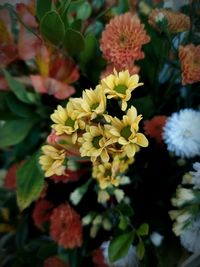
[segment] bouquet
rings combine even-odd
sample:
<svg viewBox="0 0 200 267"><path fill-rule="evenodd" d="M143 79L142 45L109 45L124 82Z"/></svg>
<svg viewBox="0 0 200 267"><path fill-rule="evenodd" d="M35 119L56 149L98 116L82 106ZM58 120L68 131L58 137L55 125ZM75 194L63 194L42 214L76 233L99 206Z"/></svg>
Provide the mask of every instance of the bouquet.
<svg viewBox="0 0 200 267"><path fill-rule="evenodd" d="M40 0L6 1L2 0L0 4L0 137L1 160L0 181L0 261L2 267L83 267L87 266L104 267L149 267L153 266L164 267L197 267L200 263L200 62L200 46L199 23L200 4L196 1L182 1L154 0L150 1L120 0Z"/></svg>

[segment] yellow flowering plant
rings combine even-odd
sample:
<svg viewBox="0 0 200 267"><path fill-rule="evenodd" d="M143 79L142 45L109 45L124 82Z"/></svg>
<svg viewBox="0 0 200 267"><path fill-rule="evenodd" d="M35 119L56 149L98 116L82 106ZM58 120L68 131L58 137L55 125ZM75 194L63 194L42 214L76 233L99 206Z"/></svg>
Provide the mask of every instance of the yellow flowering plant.
<svg viewBox="0 0 200 267"><path fill-rule="evenodd" d="M0 267L83 267L87 266L102 267L156 267L186 267L189 260L192 265L199 265L200 237L200 138L200 74L199 1L152 0L0 0L0 210ZM188 259L191 253L195 253L195 258Z"/></svg>
<svg viewBox="0 0 200 267"><path fill-rule="evenodd" d="M51 116L52 121L56 123L51 126L56 136L61 136L65 139L65 136L72 136L72 143L80 145L80 157L86 157L93 162L93 178L96 178L101 189L105 189L111 185L118 186L120 177L123 176L129 165L133 160L135 153L139 151L140 147L148 147L148 141L144 134L139 133L139 123L142 119L142 115L137 116L137 109L132 105L127 111L127 102L131 97L131 92L137 87L141 85L138 74L130 75L128 70L117 73L114 69L114 73L103 79L95 89L87 89L83 91L82 97L73 99L71 97L65 108L60 106L57 108ZM43 154L40 158L40 163L47 177L53 175L65 175L66 162L68 158L67 153L64 152L63 147L58 148L60 143L56 143L57 148L51 144L46 145L42 148ZM112 115L112 111L107 112L107 103L111 97L114 97L123 103L120 108L127 113L120 119ZM115 88L123 88L123 92L119 93ZM118 156L118 168L115 168L116 164L116 156ZM113 91L117 93L113 96ZM53 152L51 156L49 150ZM122 164L123 168L119 167Z"/></svg>

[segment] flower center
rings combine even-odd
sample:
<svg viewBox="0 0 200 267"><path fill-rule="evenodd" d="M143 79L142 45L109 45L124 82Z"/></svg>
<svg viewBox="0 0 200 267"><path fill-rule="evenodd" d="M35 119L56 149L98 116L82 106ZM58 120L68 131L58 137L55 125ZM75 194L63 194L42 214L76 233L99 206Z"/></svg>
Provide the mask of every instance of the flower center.
<svg viewBox="0 0 200 267"><path fill-rule="evenodd" d="M68 126L74 128L75 120L72 120L70 117L66 119L68 120L65 121L65 126Z"/></svg>
<svg viewBox="0 0 200 267"><path fill-rule="evenodd" d="M92 141L93 146L98 149L100 148L99 141L101 140L102 136L101 135L99 136L95 136Z"/></svg>
<svg viewBox="0 0 200 267"><path fill-rule="evenodd" d="M111 170L110 169L106 169L104 175L104 177L110 177L111 175Z"/></svg>
<svg viewBox="0 0 200 267"><path fill-rule="evenodd" d="M114 90L118 93L125 94L127 89L127 86L123 85L118 84L120 85L115 86Z"/></svg>
<svg viewBox="0 0 200 267"><path fill-rule="evenodd" d="M128 139L130 136L132 134L130 125L129 125L125 127L121 130L121 132L120 133L122 137L125 137L123 138Z"/></svg>
<svg viewBox="0 0 200 267"><path fill-rule="evenodd" d="M193 136L192 135L191 131L187 130L186 129L183 133L183 137L185 138L189 138Z"/></svg>
<svg viewBox="0 0 200 267"><path fill-rule="evenodd" d="M126 44L127 40L127 36L124 34L123 34L119 37L119 41L121 45L122 45Z"/></svg>
<svg viewBox="0 0 200 267"><path fill-rule="evenodd" d="M94 103L93 105L92 103L91 110L95 110L99 105L99 103Z"/></svg>

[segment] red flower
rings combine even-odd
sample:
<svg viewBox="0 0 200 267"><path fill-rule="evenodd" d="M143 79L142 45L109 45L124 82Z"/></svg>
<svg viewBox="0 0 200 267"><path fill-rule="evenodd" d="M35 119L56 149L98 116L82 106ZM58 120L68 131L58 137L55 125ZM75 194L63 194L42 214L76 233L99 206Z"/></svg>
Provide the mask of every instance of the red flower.
<svg viewBox="0 0 200 267"><path fill-rule="evenodd" d="M162 143L162 130L164 125L165 125L167 118L166 116L156 116L150 120L148 120L144 122L144 126L145 134L148 135L156 140L158 143Z"/></svg>
<svg viewBox="0 0 200 267"><path fill-rule="evenodd" d="M4 179L4 187L8 189L15 190L16 188L16 173L17 169L19 166L19 164L13 164L8 170L8 171Z"/></svg>
<svg viewBox="0 0 200 267"><path fill-rule="evenodd" d="M70 181L77 181L82 173L82 170L78 171L73 171L68 169L65 171L65 175L59 175L61 176L55 175L54 175L50 177L49 178L53 180L55 181L53 182L62 182L66 183Z"/></svg>
<svg viewBox="0 0 200 267"><path fill-rule="evenodd" d="M54 241L55 241L61 246L62 246L67 249L71 249L73 248L80 247L82 244L82 227L80 217L78 213L68 204L61 204L61 205L54 209L50 219L50 234Z"/></svg>
<svg viewBox="0 0 200 267"><path fill-rule="evenodd" d="M51 202L45 199L41 199L35 203L35 205L32 216L34 221L35 226L39 228L41 230L43 230L43 223L48 222L50 220L51 212L52 214L53 204Z"/></svg>
<svg viewBox="0 0 200 267"><path fill-rule="evenodd" d="M117 16L110 20L109 24L107 24L105 29L102 34L100 42L100 48L103 53L104 58L118 67L124 67L132 63L137 60L144 58L144 54L141 49L143 44L150 42L150 37L147 35L143 24L141 24L140 20L137 15L134 15L130 13L127 13Z"/></svg>
<svg viewBox="0 0 200 267"><path fill-rule="evenodd" d="M62 260L55 256L51 257L47 259L44 261L44 265L42 266L47 267L68 267L70 266L62 261Z"/></svg>
<svg viewBox="0 0 200 267"><path fill-rule="evenodd" d="M179 57L181 65L182 75L182 83L183 85L187 84L191 84L200 81L200 45L194 46L196 45L190 44L188 45L179 47Z"/></svg>
<svg viewBox="0 0 200 267"><path fill-rule="evenodd" d="M109 266L105 264L107 263L105 263L103 253L101 249L97 249L93 252L93 256L92 258L93 262L95 265L95 267L107 267Z"/></svg>

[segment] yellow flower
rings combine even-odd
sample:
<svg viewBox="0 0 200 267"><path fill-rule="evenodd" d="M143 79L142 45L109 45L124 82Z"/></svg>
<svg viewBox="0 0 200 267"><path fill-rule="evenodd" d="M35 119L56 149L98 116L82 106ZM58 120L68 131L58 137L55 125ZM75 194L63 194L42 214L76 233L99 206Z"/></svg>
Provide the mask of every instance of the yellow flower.
<svg viewBox="0 0 200 267"><path fill-rule="evenodd" d="M108 99L115 98L120 99L122 100L122 104L121 108L124 112L127 108L127 101L129 101L130 100L132 91L139 86L143 85L143 83L138 83L139 81L139 75L135 74L131 76L130 75L128 70L117 73L115 69L113 74L112 74L108 76L101 81L102 86L106 94Z"/></svg>
<svg viewBox="0 0 200 267"><path fill-rule="evenodd" d="M100 164L100 163L97 162L93 164L93 169L92 176L98 180L100 188L103 190L109 186L112 185L117 186L119 185L119 181L120 180L116 179L116 173L113 173L112 166L112 164L108 162Z"/></svg>
<svg viewBox="0 0 200 267"><path fill-rule="evenodd" d="M44 145L42 148L42 150L44 154L40 156L39 161L40 165L41 163L41 167L45 172L45 176L48 177L49 177L55 174L58 175L63 175L65 172L66 166L64 165L65 161L65 149L59 150L52 146L48 145Z"/></svg>
<svg viewBox="0 0 200 267"><path fill-rule="evenodd" d="M94 90L92 89L87 89L83 91L82 98L77 98L74 100L76 103L76 107L77 105L79 106L78 111L79 114L76 116L79 118L89 117L89 119L94 119L99 115L103 114L105 112L106 108L106 98L105 94L101 85L98 85Z"/></svg>
<svg viewBox="0 0 200 267"><path fill-rule="evenodd" d="M123 173L128 169L129 165L133 163L134 162L134 158L129 158L125 156L126 157L120 157L119 155L115 155L117 156L114 156L112 164L112 168L114 173Z"/></svg>
<svg viewBox="0 0 200 267"><path fill-rule="evenodd" d="M81 143L80 152L82 157L86 156L91 158L92 161L96 161L97 157L100 157L103 162L105 162L109 161L109 157L106 146L109 144L105 136L103 127L99 125L97 126L89 126L86 128L86 132L77 140Z"/></svg>
<svg viewBox="0 0 200 267"><path fill-rule="evenodd" d="M77 138L77 130L80 128L78 127L83 128L84 126L78 123L76 116L74 104L72 101L69 101L65 109L63 107L59 105L58 107L51 116L52 121L56 123L52 125L52 127L56 132L57 135L61 135L65 133L65 134L72 135L72 140L73 144L76 142Z"/></svg>
<svg viewBox="0 0 200 267"><path fill-rule="evenodd" d="M105 127L106 134L112 141L112 143L116 143L116 142L121 145L121 150L123 150L122 156L128 156L126 157L130 158L134 157L135 153L138 151L140 146L144 147L148 146L148 141L146 137L141 133L138 133L139 127L138 125L142 117L141 115L137 116L137 112L135 108L135 107L132 106L129 110L128 108L127 114L123 116L123 120L119 120L117 117L111 118L111 125L107 125L103 126Z"/></svg>

